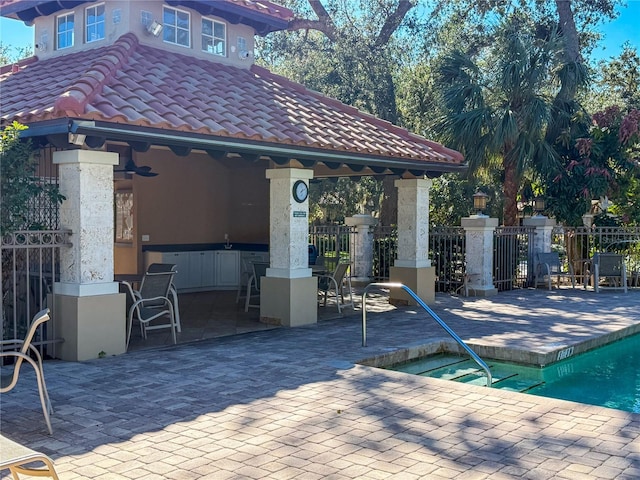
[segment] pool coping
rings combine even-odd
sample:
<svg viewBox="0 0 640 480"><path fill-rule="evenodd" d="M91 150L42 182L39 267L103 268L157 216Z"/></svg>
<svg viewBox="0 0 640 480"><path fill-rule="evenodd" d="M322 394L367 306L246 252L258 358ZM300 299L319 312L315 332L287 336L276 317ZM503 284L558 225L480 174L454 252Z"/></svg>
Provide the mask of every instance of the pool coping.
<svg viewBox="0 0 640 480"><path fill-rule="evenodd" d="M600 347L640 333L640 324L634 324L618 330L600 335L578 342L555 342L542 346L537 350L526 349L515 347L493 346L475 342L464 342L483 359L508 362L526 366L542 368ZM463 355L469 355L466 351L450 337L433 338L429 343L422 343L392 350L378 355L364 358L355 362L360 365L383 368L424 357L441 353Z"/></svg>

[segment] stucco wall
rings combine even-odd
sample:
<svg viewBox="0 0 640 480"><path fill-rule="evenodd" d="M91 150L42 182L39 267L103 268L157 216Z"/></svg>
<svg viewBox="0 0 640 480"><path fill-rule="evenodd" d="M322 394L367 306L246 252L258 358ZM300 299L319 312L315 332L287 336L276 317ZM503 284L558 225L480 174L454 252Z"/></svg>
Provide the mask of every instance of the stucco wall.
<svg viewBox="0 0 640 480"><path fill-rule="evenodd" d="M224 243L224 235L228 232L231 243L269 243L269 184L264 172L268 165L266 162L249 163L242 159L217 161L206 154L193 153L187 157L176 156L168 149L153 149L148 152L133 155L137 164L150 166L159 176L153 177L132 176L136 216L137 238L136 258L138 271L142 268L142 245L166 244ZM129 251L121 254L116 262L116 273L129 273L130 266L125 263L132 259ZM141 242L143 235L149 235L149 241Z"/></svg>
<svg viewBox="0 0 640 480"><path fill-rule="evenodd" d="M35 54L42 59L93 48L103 47L112 43L125 33L133 32L142 43L165 50L210 60L216 62L231 64L243 68L248 68L253 62L253 56L244 59L239 57L236 47L238 36L245 38L248 50L253 53L254 43L254 29L246 25L233 25L218 17L210 16L204 17L227 24L227 49L226 56L215 55L202 51L201 33L202 15L192 9L181 7L177 9L190 12L191 26L191 44L189 48L164 42L161 34L157 37L148 34L141 22L141 11L149 12L158 23L162 23L162 11L164 2L151 0L137 0L133 1L121 0L108 0L105 4L105 38L87 43L85 39L85 8L102 2L82 4L73 9L64 10L52 15L36 18L34 22L34 34ZM56 46L56 16L74 12L74 46L58 50Z"/></svg>

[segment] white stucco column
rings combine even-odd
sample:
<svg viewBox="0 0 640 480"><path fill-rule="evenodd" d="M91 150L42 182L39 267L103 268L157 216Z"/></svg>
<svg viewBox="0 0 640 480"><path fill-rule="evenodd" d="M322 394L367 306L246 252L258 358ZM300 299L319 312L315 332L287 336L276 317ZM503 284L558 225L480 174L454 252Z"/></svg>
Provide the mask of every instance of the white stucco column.
<svg viewBox="0 0 640 480"><path fill-rule="evenodd" d="M552 233L556 223L555 219L551 219L542 215L535 215L537 216L528 217L523 219L523 226L528 227L534 227L536 230L536 234L534 240L534 252L537 253L550 252L552 243Z"/></svg>
<svg viewBox="0 0 640 480"><path fill-rule="evenodd" d="M125 353L125 296L119 293L118 283L113 281L114 268L113 243L114 239L113 166L118 164L118 153L83 150L54 151L53 162L59 166L59 191L65 198L60 208L60 225L72 231L72 248L61 250L60 267L60 281L55 283L54 292L58 300L54 318L65 341L58 350L62 359L75 361L97 358L101 351L108 355Z"/></svg>
<svg viewBox="0 0 640 480"><path fill-rule="evenodd" d="M493 282L493 247L494 233L495 229L498 225L498 219L482 215L472 215L474 216L461 218L461 224L465 231L466 235L466 250L465 255L467 282L468 291L470 295L486 297L498 294Z"/></svg>
<svg viewBox="0 0 640 480"><path fill-rule="evenodd" d="M395 185L398 189L398 243L397 258L390 270L390 281L403 283L415 292L426 303L433 303L435 299L435 271L428 256L429 242L429 192L433 182L429 179L400 179L395 181ZM416 303L403 291L399 289L392 289L390 299L391 303L412 305Z"/></svg>
<svg viewBox="0 0 640 480"><path fill-rule="evenodd" d="M309 202L308 198L301 202L295 199L293 190L297 182L305 182L307 188L314 171L304 169L282 168L266 170L266 176L270 181L270 267L261 282L261 299L260 316L262 321L287 326L305 325L317 322L317 278L312 277L308 262L308 241L309 235L308 220Z"/></svg>
<svg viewBox="0 0 640 480"><path fill-rule="evenodd" d="M351 217L344 218L346 225L356 228L356 234L351 236L351 242L350 249L352 253L353 264L352 265L353 270L351 282L355 284L367 284L371 282L373 267L373 236L372 227L377 224L377 220L369 214L358 214Z"/></svg>
<svg viewBox="0 0 640 480"><path fill-rule="evenodd" d="M537 272L538 264L537 256L535 254L539 253L550 252L552 243L552 233L556 223L555 219L551 219L542 215L534 215L536 216L528 217L523 219L523 226L528 227L534 227L535 231L533 251L534 251L533 268L533 272Z"/></svg>

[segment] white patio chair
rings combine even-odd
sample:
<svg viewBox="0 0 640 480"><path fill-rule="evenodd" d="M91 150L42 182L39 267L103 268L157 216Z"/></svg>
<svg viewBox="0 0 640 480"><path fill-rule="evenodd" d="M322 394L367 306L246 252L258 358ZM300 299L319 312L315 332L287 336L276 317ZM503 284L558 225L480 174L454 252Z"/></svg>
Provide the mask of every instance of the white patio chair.
<svg viewBox="0 0 640 480"><path fill-rule="evenodd" d="M3 340L0 344L4 349L0 353L0 364L6 358L13 358L15 363L11 366L13 370L11 374L6 376L2 376L0 389L0 393L6 393L13 389L16 385L19 379L20 369L24 362L29 363L34 369L41 403L46 423L50 434L52 434L52 429L49 416L53 411L47 390L44 375L42 358L39 352L31 343L36 333L37 328L45 322L49 320L49 308L40 311L34 316L29 329L24 340L17 339ZM3 351L6 347L15 349L12 351ZM32 353L35 357L35 359L30 356ZM19 347L19 350L14 350Z"/></svg>

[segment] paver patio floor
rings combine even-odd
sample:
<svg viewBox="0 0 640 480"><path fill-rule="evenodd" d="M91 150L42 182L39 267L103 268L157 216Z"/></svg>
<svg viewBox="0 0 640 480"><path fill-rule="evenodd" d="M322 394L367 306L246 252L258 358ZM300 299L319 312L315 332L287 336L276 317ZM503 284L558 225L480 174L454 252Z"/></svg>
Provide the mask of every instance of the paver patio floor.
<svg viewBox="0 0 640 480"><path fill-rule="evenodd" d="M355 364L358 360L446 337L443 329L414 307L368 314L368 347L361 347L360 312L337 319L320 321L316 326L263 331L126 354L82 363L46 361L46 379L55 412L52 418L54 436L47 435L33 379L23 378L18 388L0 398L0 426L4 435L52 456L62 479L372 479L629 478L640 478L640 415L621 411L414 376ZM467 299L438 294L434 310L464 339L480 344L539 350L566 345L640 324L640 290L620 293L564 289L555 291L531 290L504 292L488 299Z"/></svg>

